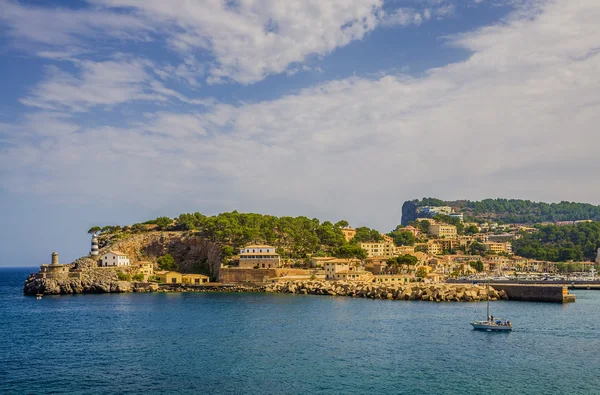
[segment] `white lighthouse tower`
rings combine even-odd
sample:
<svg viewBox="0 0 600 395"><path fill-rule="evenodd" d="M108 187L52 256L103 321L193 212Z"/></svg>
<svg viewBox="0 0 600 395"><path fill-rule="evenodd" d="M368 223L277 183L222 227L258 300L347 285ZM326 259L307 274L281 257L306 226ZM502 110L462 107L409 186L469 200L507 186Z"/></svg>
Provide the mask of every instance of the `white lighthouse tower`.
<svg viewBox="0 0 600 395"><path fill-rule="evenodd" d="M93 233L91 241L91 250L90 255L93 256L97 256L99 255L98 238L96 233Z"/></svg>

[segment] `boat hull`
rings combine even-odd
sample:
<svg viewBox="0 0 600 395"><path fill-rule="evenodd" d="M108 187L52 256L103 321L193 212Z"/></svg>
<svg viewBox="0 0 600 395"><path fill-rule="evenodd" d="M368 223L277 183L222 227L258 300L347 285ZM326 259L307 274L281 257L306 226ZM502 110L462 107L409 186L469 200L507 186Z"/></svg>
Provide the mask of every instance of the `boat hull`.
<svg viewBox="0 0 600 395"><path fill-rule="evenodd" d="M512 331L512 326L503 325L499 325L495 323L487 322L483 321L479 322L475 321L476 322L471 322L471 326L472 325L474 330L489 331L504 331L502 332Z"/></svg>

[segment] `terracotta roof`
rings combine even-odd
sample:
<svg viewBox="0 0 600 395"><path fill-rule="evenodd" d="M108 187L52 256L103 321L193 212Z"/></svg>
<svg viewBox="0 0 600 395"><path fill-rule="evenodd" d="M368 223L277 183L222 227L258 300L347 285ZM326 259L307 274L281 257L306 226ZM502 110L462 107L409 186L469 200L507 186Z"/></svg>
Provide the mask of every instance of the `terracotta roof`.
<svg viewBox="0 0 600 395"><path fill-rule="evenodd" d="M240 256L259 255L279 255L279 254L272 252L248 252L246 253L242 253L238 255Z"/></svg>
<svg viewBox="0 0 600 395"><path fill-rule="evenodd" d="M126 254L122 252L113 250L111 250L106 253L112 253L119 256L126 256Z"/></svg>

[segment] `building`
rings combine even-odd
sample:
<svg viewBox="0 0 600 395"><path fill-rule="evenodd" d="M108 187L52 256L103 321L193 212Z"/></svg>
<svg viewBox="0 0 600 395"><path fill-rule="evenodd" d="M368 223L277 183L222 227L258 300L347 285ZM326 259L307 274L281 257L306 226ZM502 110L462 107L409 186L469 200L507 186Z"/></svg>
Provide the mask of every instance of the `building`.
<svg viewBox="0 0 600 395"><path fill-rule="evenodd" d="M360 247L367 252L367 257L392 257L396 255L396 245L392 242L375 242L373 243L360 243Z"/></svg>
<svg viewBox="0 0 600 395"><path fill-rule="evenodd" d="M408 283L414 280L414 275L410 274L402 273L404 274L376 275L375 274L373 282L383 284L400 285Z"/></svg>
<svg viewBox="0 0 600 395"><path fill-rule="evenodd" d="M416 238L420 234L420 230L417 228L409 225L401 229L402 231L406 231L411 232Z"/></svg>
<svg viewBox="0 0 600 395"><path fill-rule="evenodd" d="M323 263L325 274L325 280L333 280L341 278L337 274L347 271L356 270L361 264L360 260L354 259L340 259L334 258Z"/></svg>
<svg viewBox="0 0 600 395"><path fill-rule="evenodd" d="M455 218L460 220L460 222L464 222L464 215L461 213L452 213L448 215L452 218Z"/></svg>
<svg viewBox="0 0 600 395"><path fill-rule="evenodd" d="M161 283L170 284L181 284L182 282L182 274L178 272L170 271L160 271L156 272L156 274Z"/></svg>
<svg viewBox="0 0 600 395"><path fill-rule="evenodd" d="M63 278L69 276L70 265L64 265L59 263L58 254L56 251L51 254L51 264L42 264L38 273L36 276L38 278Z"/></svg>
<svg viewBox="0 0 600 395"><path fill-rule="evenodd" d="M347 227L345 228L341 228L341 230L344 235L347 242L349 242L355 236L356 232L355 228Z"/></svg>
<svg viewBox="0 0 600 395"><path fill-rule="evenodd" d="M415 244L415 251L421 251L427 253L425 254L437 255L442 253L443 252L443 248L440 244L430 240L429 242L425 243L419 243Z"/></svg>
<svg viewBox="0 0 600 395"><path fill-rule="evenodd" d="M147 281L149 277L153 276L154 274L154 267L153 263L149 262L138 262L131 265L131 266L137 269L137 274L142 274L144 277L144 281Z"/></svg>
<svg viewBox="0 0 600 395"><path fill-rule="evenodd" d="M198 274L183 274L182 277L182 283L186 284L197 285L208 283L210 280L209 276Z"/></svg>
<svg viewBox="0 0 600 395"><path fill-rule="evenodd" d="M419 214L425 215L431 217L432 217L436 215L450 215L452 212L452 208L448 206L421 206L423 207L418 207L416 211L418 215Z"/></svg>
<svg viewBox="0 0 600 395"><path fill-rule="evenodd" d="M383 239L385 243L394 243L394 241L392 237L388 235L384 234L380 234Z"/></svg>
<svg viewBox="0 0 600 395"><path fill-rule="evenodd" d="M440 238L444 237L445 238L457 238L457 230L456 226L452 225L442 224L431 224L429 227L428 232L430 235L435 236Z"/></svg>
<svg viewBox="0 0 600 395"><path fill-rule="evenodd" d="M485 249L497 254L502 253L512 254L512 247L511 243L507 242L484 242L483 245Z"/></svg>
<svg viewBox="0 0 600 395"><path fill-rule="evenodd" d="M130 262L126 255L119 251L110 251L102 256L100 267L111 267L130 266Z"/></svg>
<svg viewBox="0 0 600 395"><path fill-rule="evenodd" d="M330 280L337 281L356 281L371 282L373 279L373 275L371 272L359 269L353 268L348 269L350 270L345 270L339 271L335 273L335 277Z"/></svg>
<svg viewBox="0 0 600 395"><path fill-rule="evenodd" d="M266 268L268 269L281 267L281 262L279 254L275 253L275 247L266 245L248 245L240 250L239 259L239 268Z"/></svg>

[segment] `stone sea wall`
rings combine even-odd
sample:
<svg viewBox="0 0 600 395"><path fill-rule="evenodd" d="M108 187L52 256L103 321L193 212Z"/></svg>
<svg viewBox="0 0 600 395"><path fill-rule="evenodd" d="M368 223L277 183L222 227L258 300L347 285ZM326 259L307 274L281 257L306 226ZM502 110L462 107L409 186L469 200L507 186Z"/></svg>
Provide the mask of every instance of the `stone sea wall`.
<svg viewBox="0 0 600 395"><path fill-rule="evenodd" d="M508 297L504 291L499 291L479 285L453 284L438 283L432 284L413 283L402 285L392 285L369 283L310 281L293 282L266 285L265 292L304 294L358 297L364 298L396 300L445 301L462 301L466 302L503 299L507 301Z"/></svg>

